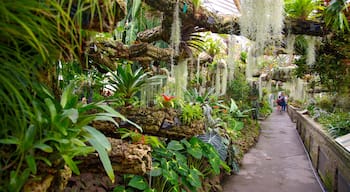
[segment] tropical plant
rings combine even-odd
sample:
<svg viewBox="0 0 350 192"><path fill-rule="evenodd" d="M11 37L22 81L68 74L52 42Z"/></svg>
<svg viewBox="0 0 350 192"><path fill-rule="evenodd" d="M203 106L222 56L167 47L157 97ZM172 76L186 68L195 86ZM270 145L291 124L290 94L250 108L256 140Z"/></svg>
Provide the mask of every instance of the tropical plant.
<svg viewBox="0 0 350 192"><path fill-rule="evenodd" d="M212 102L216 100L217 100L217 96L214 93L215 89L213 88L209 88L204 91L206 92L201 93L195 88L188 90L185 93L185 100L189 102L200 103L198 104L203 105L207 103Z"/></svg>
<svg viewBox="0 0 350 192"><path fill-rule="evenodd" d="M250 109L242 111L239 109L235 101L231 98L230 106L229 106L222 104L216 104L219 106L225 109L228 113L232 115L232 117L239 118L243 118L248 117L247 113L255 109Z"/></svg>
<svg viewBox="0 0 350 192"><path fill-rule="evenodd" d="M42 87L36 99L32 101L34 113L31 117L29 126L24 133L14 131L9 133L9 136L0 140L3 145L0 150L7 155L2 161L2 169L1 179L4 183L0 186L5 186L4 190L19 191L28 178L30 173L36 175L40 170L36 169L39 161L43 162L50 167L55 167L60 166L63 161L76 174L80 174L74 157L86 155L95 151L99 153L100 159L110 179L114 182L114 173L107 152L111 150L111 145L104 135L88 124L95 120L111 121L116 125L118 125L113 118L117 117L126 120L126 118L102 102L98 103L83 104L74 93L75 84L72 83L64 89L59 103L48 90ZM101 110L104 112L91 113L91 110ZM14 151L9 154L11 148ZM44 103L40 102L44 99Z"/></svg>
<svg viewBox="0 0 350 192"><path fill-rule="evenodd" d="M152 187L157 191L180 191L188 188L191 191L195 191L202 186L202 182L203 174L219 174L222 166L226 171L230 171L229 167L227 166L225 162L221 160L216 150L209 144L203 142L194 136L188 141L184 139L180 141L173 140L168 143L167 148L155 148L152 152L152 157L154 158L152 170L150 174L152 177ZM205 162L209 162L209 166L205 166ZM202 173L199 169L203 171Z"/></svg>
<svg viewBox="0 0 350 192"><path fill-rule="evenodd" d="M180 118L182 122L188 125L190 125L193 120L199 120L203 118L203 112L201 106L197 104L184 104L181 108L181 113Z"/></svg>
<svg viewBox="0 0 350 192"><path fill-rule="evenodd" d="M128 184L124 185L118 185L118 186L114 188L113 192L129 192L138 191L151 192L155 192L155 190L149 188L149 185L144 177L138 175L126 174L127 175L123 175L123 180Z"/></svg>
<svg viewBox="0 0 350 192"><path fill-rule="evenodd" d="M222 138L220 135L220 134L213 130L209 130L204 134L198 136L198 138L204 142L209 144L213 146L218 152L219 156L220 156L221 160L225 161L227 157L227 143L224 143Z"/></svg>
<svg viewBox="0 0 350 192"><path fill-rule="evenodd" d="M324 14L325 25L336 32L349 32L350 30L348 20L346 13L348 13L348 7L349 5L346 0L335 0L337 1L332 1L332 3L325 9Z"/></svg>
<svg viewBox="0 0 350 192"><path fill-rule="evenodd" d="M109 84L111 88L110 89L117 94L117 96L125 100L125 105L129 105L134 96L140 91L143 86L147 83L148 77L147 78L148 73L144 73L141 68L140 68L135 71L132 70L131 65L118 65L116 72L110 71L111 75L108 80L108 84Z"/></svg>
<svg viewBox="0 0 350 192"><path fill-rule="evenodd" d="M97 28L104 31L103 27L115 22L116 13L111 13L112 7L117 4L107 1L102 2L97 0L79 1L65 1L49 0L44 2L35 0L21 0L17 1L0 1L1 14L0 19L0 51L1 55L0 62L0 78L1 82L0 89L0 113L2 114L0 136L2 143L11 143L0 145L1 157L0 165L1 169L0 174L1 191L19 191L31 172L35 172L35 167L33 163L33 155L30 151L42 150L51 151L47 146L36 145L39 140L33 140L32 136L38 137L42 136L43 130L39 131L35 122L43 122L49 119L42 116L48 115L49 100L45 104L45 97L39 98L37 93L41 91L41 84L45 84L58 98L61 94L58 83L58 75L56 71L59 59L66 60L73 59L80 60L85 37L87 33L83 28L89 28L89 24L98 23ZM16 164L17 170L10 171ZM97 17L88 17L88 12L92 15ZM22 162L22 167L18 162ZM34 157L40 158L40 155ZM29 167L32 169L23 169Z"/></svg>
<svg viewBox="0 0 350 192"><path fill-rule="evenodd" d="M272 109L270 104L269 103L266 99L264 99L260 102L259 106L260 104L259 109L259 115L263 116L261 117L266 117L271 114L273 109Z"/></svg>
<svg viewBox="0 0 350 192"><path fill-rule="evenodd" d="M226 96L228 101L231 98L237 101L237 105L242 109L247 109L252 107L249 106L250 102L249 96L250 92L250 87L246 79L244 74L238 71L235 73L235 77L233 81L230 82L227 92Z"/></svg>
<svg viewBox="0 0 350 192"><path fill-rule="evenodd" d="M215 39L209 36L209 33L205 38L205 49L208 54L212 57L213 57L219 53L221 49L220 49L223 45L221 41L217 39Z"/></svg>
<svg viewBox="0 0 350 192"><path fill-rule="evenodd" d="M156 104L158 107L165 108L174 108L177 103L177 101L176 97L171 95L167 95L163 93L164 94L160 94L162 95L156 97Z"/></svg>
<svg viewBox="0 0 350 192"><path fill-rule="evenodd" d="M320 15L317 15L318 12L323 9L321 5L321 1L317 0L285 0L285 11L287 14L287 16L298 19L306 20L308 19L312 19L317 17Z"/></svg>
<svg viewBox="0 0 350 192"><path fill-rule="evenodd" d="M350 113L325 113L319 117L318 120L326 129L332 137L338 137L350 133Z"/></svg>

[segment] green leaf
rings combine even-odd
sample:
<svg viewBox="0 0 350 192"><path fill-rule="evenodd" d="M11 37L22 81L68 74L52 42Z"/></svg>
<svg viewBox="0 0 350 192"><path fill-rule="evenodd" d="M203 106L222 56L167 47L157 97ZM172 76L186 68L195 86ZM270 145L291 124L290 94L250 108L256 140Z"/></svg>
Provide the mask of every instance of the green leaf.
<svg viewBox="0 0 350 192"><path fill-rule="evenodd" d="M114 192L128 192L126 191L124 186L116 186L113 191Z"/></svg>
<svg viewBox="0 0 350 192"><path fill-rule="evenodd" d="M162 169L159 167L152 167L151 171L150 172L150 176L154 177L159 176L162 174Z"/></svg>
<svg viewBox="0 0 350 192"><path fill-rule="evenodd" d="M80 139L76 138L72 138L71 140L70 138L71 143L72 143L80 147L85 147L86 145L84 141Z"/></svg>
<svg viewBox="0 0 350 192"><path fill-rule="evenodd" d="M28 179L30 174L30 170L31 169L27 168L19 175L14 171L12 171L10 172L10 176L9 191L20 191L22 187Z"/></svg>
<svg viewBox="0 0 350 192"><path fill-rule="evenodd" d="M223 167L226 172L229 173L231 172L231 168L228 166L226 162L222 161L220 163L221 167Z"/></svg>
<svg viewBox="0 0 350 192"><path fill-rule="evenodd" d="M187 148L187 152L195 158L197 159L201 159L202 157L202 150L201 148L197 148L193 147L191 148Z"/></svg>
<svg viewBox="0 0 350 192"><path fill-rule="evenodd" d="M34 125L30 125L26 131L24 139L22 144L22 148L25 152L26 151L32 147L33 147L33 143L35 138L35 127Z"/></svg>
<svg viewBox="0 0 350 192"><path fill-rule="evenodd" d="M97 104L97 107L100 108L105 111L113 115L115 116L113 117L117 117L121 119L122 120L126 120L126 118L121 114L115 110L111 107L105 104Z"/></svg>
<svg viewBox="0 0 350 192"><path fill-rule="evenodd" d="M178 141L174 140L170 141L170 142L167 147L167 149L171 150L180 151L178 150L183 150L184 148L182 144Z"/></svg>
<svg viewBox="0 0 350 192"><path fill-rule="evenodd" d="M180 142L186 146L186 148L191 148L191 146L192 148L191 143L189 143L186 139L182 139Z"/></svg>
<svg viewBox="0 0 350 192"><path fill-rule="evenodd" d="M122 121L126 121L137 128L138 129L142 132L143 132L142 128L140 126L129 120L124 116L109 106L104 104L98 104L97 107L98 107L109 113L111 116L112 117L120 118Z"/></svg>
<svg viewBox="0 0 350 192"><path fill-rule="evenodd" d="M52 166L52 164L50 160L45 157L36 156L38 157L35 158L44 162L49 166Z"/></svg>
<svg viewBox="0 0 350 192"><path fill-rule="evenodd" d="M149 187L148 186L147 182L145 182L144 178L140 176L134 176L130 181L128 184L128 186L130 186L135 188L139 190L144 190Z"/></svg>
<svg viewBox="0 0 350 192"><path fill-rule="evenodd" d="M26 157L25 157L28 167L31 171L34 175L35 174L37 173L37 169L36 162L34 156L30 155L26 155Z"/></svg>
<svg viewBox="0 0 350 192"><path fill-rule="evenodd" d="M5 144L14 144L18 145L20 143L18 138L12 137L13 138L1 139L0 138L0 143Z"/></svg>
<svg viewBox="0 0 350 192"><path fill-rule="evenodd" d="M90 126L85 126L82 128L91 134L91 138L88 139L93 139L95 141L105 149L108 151L112 150L111 149L111 145L107 138L106 137L106 136L96 129Z"/></svg>
<svg viewBox="0 0 350 192"><path fill-rule="evenodd" d="M58 140L52 139L58 142L63 144L67 144L71 142L67 139L56 139Z"/></svg>
<svg viewBox="0 0 350 192"><path fill-rule="evenodd" d="M63 114L61 115L66 116L74 123L77 123L77 121L79 117L79 113L77 109L71 108L72 109L67 109L63 110Z"/></svg>
<svg viewBox="0 0 350 192"><path fill-rule="evenodd" d="M176 166L176 171L181 175L186 177L187 176L189 171L187 170L189 169L187 165L188 164L185 164L181 163L183 164L178 164L177 168Z"/></svg>
<svg viewBox="0 0 350 192"><path fill-rule="evenodd" d="M221 137L216 131L212 130L211 130L197 137L205 143L210 144L211 147L214 147L214 150L216 150L222 160L226 160L227 156L227 146L222 142L222 138ZM211 150L210 147L209 148L208 146L209 150ZM212 151L213 153L215 152L213 151Z"/></svg>
<svg viewBox="0 0 350 192"><path fill-rule="evenodd" d="M190 173L187 177L187 181L189 181L191 185L197 188L201 187L201 180L199 174L200 172L197 170L192 169L191 168Z"/></svg>
<svg viewBox="0 0 350 192"><path fill-rule="evenodd" d="M50 146L46 144L42 143L36 143L34 146L34 148L36 148L48 153L49 153L53 152L53 148Z"/></svg>
<svg viewBox="0 0 350 192"><path fill-rule="evenodd" d="M101 138L97 138L93 137L89 139L89 143L95 148L99 155L99 157L107 174L112 182L113 184L115 180L115 178L114 172L108 155L108 154L106 150L107 148L103 147L106 145L105 141L99 142ZM108 141L109 145L109 150L111 149L110 144Z"/></svg>
<svg viewBox="0 0 350 192"><path fill-rule="evenodd" d="M220 172L220 167L221 163L220 159L216 158L209 158L209 162L213 169L215 174L219 174Z"/></svg>
<svg viewBox="0 0 350 192"><path fill-rule="evenodd" d="M172 185L177 186L179 183L178 179L179 177L174 170L170 169L171 170L164 170L163 168L163 176L168 180L169 180Z"/></svg>
<svg viewBox="0 0 350 192"><path fill-rule="evenodd" d="M48 108L50 112L51 122L54 123L55 121L56 115L57 117L57 112L56 107L52 100L48 98L47 98L44 100L46 105Z"/></svg>
<svg viewBox="0 0 350 192"><path fill-rule="evenodd" d="M98 115L92 120L97 121L110 121L111 122L118 127L119 127L119 125L112 117L104 116L100 116Z"/></svg>
<svg viewBox="0 0 350 192"><path fill-rule="evenodd" d="M75 174L80 175L80 172L76 164L73 160L72 157L68 156L69 155L62 154L62 156L65 162L68 166Z"/></svg>
<svg viewBox="0 0 350 192"><path fill-rule="evenodd" d="M148 188L145 190L143 191L145 192L157 192L156 189L152 189Z"/></svg>
<svg viewBox="0 0 350 192"><path fill-rule="evenodd" d="M175 151L172 153L176 156L175 157L178 164L184 163L185 165L187 161L187 157L181 153L177 151Z"/></svg>
<svg viewBox="0 0 350 192"><path fill-rule="evenodd" d="M131 12L132 10L132 19L136 19L136 17L138 14L140 10L142 1L140 0L135 0L131 1L133 2L132 8Z"/></svg>
<svg viewBox="0 0 350 192"><path fill-rule="evenodd" d="M68 103L70 98L71 98L74 87L74 83L72 81L64 90L62 94L60 103L63 109L64 108L65 108L67 104Z"/></svg>

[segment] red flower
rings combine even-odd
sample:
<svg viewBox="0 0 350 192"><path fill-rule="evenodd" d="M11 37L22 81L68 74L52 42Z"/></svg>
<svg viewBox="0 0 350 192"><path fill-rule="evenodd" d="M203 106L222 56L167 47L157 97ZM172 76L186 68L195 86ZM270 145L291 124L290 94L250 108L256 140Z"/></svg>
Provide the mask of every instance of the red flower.
<svg viewBox="0 0 350 192"><path fill-rule="evenodd" d="M174 98L176 97L174 96L168 96L164 94L162 94L163 99L167 102L169 102Z"/></svg>

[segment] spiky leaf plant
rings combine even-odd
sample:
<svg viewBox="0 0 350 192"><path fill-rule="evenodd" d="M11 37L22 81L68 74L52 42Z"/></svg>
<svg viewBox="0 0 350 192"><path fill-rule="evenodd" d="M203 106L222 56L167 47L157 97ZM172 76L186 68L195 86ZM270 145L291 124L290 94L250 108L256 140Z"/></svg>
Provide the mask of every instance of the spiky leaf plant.
<svg viewBox="0 0 350 192"><path fill-rule="evenodd" d="M75 60L80 61L80 57L83 52L83 39L87 33L82 28L89 28L90 24L96 23L100 26L94 27L102 30L103 26L110 26L109 19L114 20L114 15L110 8L114 6L110 1L106 1L101 4L98 0L79 1L65 0L61 1L53 0L44 1L30 0L20 0L16 1L0 1L0 14L0 82L0 112L2 116L0 120L1 125L0 136L2 143L0 147L1 158L0 163L0 191L19 191L31 173L36 173L35 162L37 157L30 150L40 150L48 153L53 149L42 143L36 137L43 136L38 133L50 132L50 128L44 127L37 127L33 122L47 123L43 115L48 115L41 109L45 108L55 114L54 104L60 96L58 88L58 80L56 71L58 60ZM67 110L62 115L69 119L64 122L75 121L77 110ZM55 91L55 96L40 97L41 92L50 92ZM13 146L17 146L9 156L4 156ZM98 17L85 17L87 12ZM42 84L47 86L49 91L44 91ZM107 18L108 25L102 25ZM48 164L49 160L41 159ZM102 7L109 10L102 11Z"/></svg>

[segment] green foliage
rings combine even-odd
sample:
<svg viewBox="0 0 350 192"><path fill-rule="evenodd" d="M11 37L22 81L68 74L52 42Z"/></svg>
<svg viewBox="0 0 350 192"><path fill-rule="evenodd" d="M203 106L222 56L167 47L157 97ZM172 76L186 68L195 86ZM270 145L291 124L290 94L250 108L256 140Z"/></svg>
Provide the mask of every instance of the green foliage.
<svg viewBox="0 0 350 192"><path fill-rule="evenodd" d="M327 111L329 112L333 112L334 110L334 103L332 99L329 97L326 96L322 97L318 99L317 98L317 103L316 105L322 109Z"/></svg>
<svg viewBox="0 0 350 192"><path fill-rule="evenodd" d="M190 125L193 120L199 120L203 118L203 112L201 106L197 104L191 105L193 104L184 104L181 109L181 113L180 118L182 122L188 125Z"/></svg>
<svg viewBox="0 0 350 192"><path fill-rule="evenodd" d="M349 32L350 30L348 20L346 17L345 12L349 11L348 10L348 3L345 1L347 0L337 0L333 2L325 9L324 15L324 19L326 26L336 32L342 32L340 33Z"/></svg>
<svg viewBox="0 0 350 192"><path fill-rule="evenodd" d="M138 32L158 26L160 23L160 17L157 17L157 13L153 14L147 14L148 11L152 11L149 7L144 4L143 5L141 0L135 0L131 1L127 1L127 14L125 18L121 21L120 21L118 26L116 30L115 29L116 35L116 37L124 43L129 45L134 44L137 38L137 36Z"/></svg>
<svg viewBox="0 0 350 192"><path fill-rule="evenodd" d="M102 103L96 103L84 104L79 101L78 96L74 94L75 83L71 83L64 91L59 102L46 89L42 87L40 92L38 92L38 98L32 101L34 113L30 120L30 124L24 132L7 132L10 136L0 139L0 143L4 144L0 150L6 153L7 149L14 149L15 153L10 153L6 155L6 164L2 166L8 169L15 165L17 167L15 172L11 171L11 175L7 175L10 171L5 169L1 176L3 182L10 181L5 185L10 190L15 189L15 191L21 188L27 178L23 178L26 174L28 177L28 170L33 174L37 174L37 162L42 161L49 166L59 166L62 161L70 167L74 173L79 174L79 170L73 157L86 155L95 151L99 153L100 159L110 179L114 182L114 173L107 153L111 150L110 143L104 135L88 124L95 120L110 121L119 126L113 118L117 118L127 119L113 109ZM91 110L104 111L91 114ZM42 99L44 103L40 102Z"/></svg>
<svg viewBox="0 0 350 192"><path fill-rule="evenodd" d="M324 8L320 6L321 1L317 0L285 0L285 13L286 11L288 17L292 17L293 18L306 20L307 19L312 19L321 15L317 15L314 13L318 13L315 11L319 11L323 9Z"/></svg>
<svg viewBox="0 0 350 192"><path fill-rule="evenodd" d="M339 112L337 113L328 113L324 114L318 118L318 120L326 129L330 134L331 136L336 137L337 137L350 133L350 113L343 113Z"/></svg>
<svg viewBox="0 0 350 192"><path fill-rule="evenodd" d="M108 81L109 85L113 88L118 97L119 97L124 100L125 100L126 104L128 104L147 82L148 76L147 78L148 73L144 73L141 68L137 69L134 73L130 65L119 65L116 71L115 72L111 71L111 76Z"/></svg>
<svg viewBox="0 0 350 192"><path fill-rule="evenodd" d="M222 139L222 138L216 131L210 130L203 134L198 136L198 138L204 142L209 144L213 146L218 152L219 155L222 161L225 161L227 157L227 144L226 146ZM217 168L216 166L216 170L218 170Z"/></svg>
<svg viewBox="0 0 350 192"><path fill-rule="evenodd" d="M272 113L273 109L271 107L270 102L269 104L268 92L266 88L264 88L262 92L263 92L262 97L260 100L259 107L259 115L263 117L266 117Z"/></svg>
<svg viewBox="0 0 350 192"><path fill-rule="evenodd" d="M250 87L248 83L245 78L244 74L242 73L237 73L235 74L235 78L231 83L230 81L226 96L229 100L231 98L235 101L236 101L239 108L243 109L247 109L252 108L248 105L250 105Z"/></svg>
<svg viewBox="0 0 350 192"><path fill-rule="evenodd" d="M350 48L348 45L350 41L349 35L334 35L329 39L325 39L318 49L315 64L309 67L306 63L306 56L304 55L299 58L300 59L295 60L295 64L298 66L295 71L295 76L302 78L306 77L311 77L315 74L319 78L311 84L313 87L317 85L321 86L331 92L346 93L349 89L350 76L346 74L346 60L350 57L349 52ZM301 54L306 54L306 47L299 46ZM304 44L306 40L302 39L300 41L300 45Z"/></svg>
<svg viewBox="0 0 350 192"><path fill-rule="evenodd" d="M157 191L179 191L187 189L194 192L202 186L203 173L198 168L203 167L203 163L209 162L210 166L206 166L203 170L205 169L207 174L219 174L221 166L228 168L226 164L220 158L217 152L212 145L203 142L197 138L193 137L188 141L184 139L180 141L173 140L168 143L167 148L156 148L152 151L153 163L153 167L150 174L153 180L152 187Z"/></svg>
<svg viewBox="0 0 350 192"><path fill-rule="evenodd" d="M241 121L237 120L233 118L228 118L227 123L226 131L228 135L229 135L232 140L233 140L241 136L241 131L244 127L244 123Z"/></svg>
<svg viewBox="0 0 350 192"><path fill-rule="evenodd" d="M0 88L0 112L3 116L0 120L2 127L0 131L0 137L3 143L0 147L1 156L0 191L19 191L30 174L34 174L39 171L36 167L36 162L40 160L50 165L51 161L37 153L41 151L52 154L56 153L56 149L61 146L72 142L71 138L65 138L58 141L48 140L48 135L55 132L59 135L64 133L63 124L68 125L74 121L79 122L80 116L76 120L77 108L62 108L52 95L48 96L38 92L43 92L42 83L49 87L47 92L53 92L57 98L61 95L59 90L57 69L58 59L67 60L80 60L83 52L83 38L87 34L83 27L87 27L92 20L100 21L98 28L103 31L102 20L109 24L114 23L116 14L111 12L113 6L111 2L94 0L82 1L63 1L49 0L44 2L35 0L21 0L17 1L0 1L0 7L1 13L0 20L1 35L0 46L1 53L0 78L1 83ZM85 147L80 143L77 147L86 149L75 153L83 153L94 150L90 147ZM86 137L91 134L86 130L82 130ZM62 121L58 125L54 125L60 117ZM69 136L73 131L69 128L66 132ZM56 115L56 119L51 119L50 115ZM73 153L71 148L67 153ZM79 143L79 139L72 140ZM68 163L69 158L64 156ZM97 17L89 17L92 15Z"/></svg>
<svg viewBox="0 0 350 192"><path fill-rule="evenodd" d="M185 96L185 101L187 101L191 103L198 103L201 105L212 102L217 100L217 96L214 93L215 89L213 88L208 88L204 93L200 93L197 88L192 88L194 89L188 90L186 91Z"/></svg>
<svg viewBox="0 0 350 192"><path fill-rule="evenodd" d="M213 57L219 53L220 53L222 45L222 42L218 39L214 39L211 35L211 33L206 33L204 37L203 36L204 42L204 46L206 53Z"/></svg>
<svg viewBox="0 0 350 192"><path fill-rule="evenodd" d="M202 0L192 0L193 5L195 10L198 10L201 4L202 4Z"/></svg>
<svg viewBox="0 0 350 192"><path fill-rule="evenodd" d="M114 188L113 192L130 192L139 191L150 192L154 192L156 191L150 188L148 183L144 177L138 175L126 174L123 178L125 183L127 183L126 186L120 185Z"/></svg>
<svg viewBox="0 0 350 192"><path fill-rule="evenodd" d="M266 117L271 114L273 109L271 107L268 101L266 100L262 100L260 103L259 114L264 117Z"/></svg>
<svg viewBox="0 0 350 192"><path fill-rule="evenodd" d="M306 55L305 57L304 55L299 58L294 60L294 64L298 66L294 71L293 70L295 76L299 78L303 78L304 76L305 75L310 73L310 69L309 68L306 64Z"/></svg>
<svg viewBox="0 0 350 192"><path fill-rule="evenodd" d="M243 111L241 111L234 100L231 98L230 102L230 106L229 106L222 104L216 104L220 107L226 109L227 112L235 118L243 118L248 117L247 113L252 110L254 109L250 109Z"/></svg>
<svg viewBox="0 0 350 192"><path fill-rule="evenodd" d="M240 57L240 61L243 63L247 63L247 61L248 53L246 52L241 52Z"/></svg>
<svg viewBox="0 0 350 192"><path fill-rule="evenodd" d="M144 135L141 133L140 133L137 131L125 128L118 128L117 132L121 135L121 139L125 139L129 138L133 143L139 143L148 144L152 146L153 147L164 148L164 146L162 142L156 136Z"/></svg>
<svg viewBox="0 0 350 192"><path fill-rule="evenodd" d="M181 42L184 47L185 50L191 49L190 51L186 51L189 55L193 55L193 52L196 51L197 51L199 55L199 53L205 51L206 49L206 43L204 39L203 39L201 35L193 33L189 33L191 34L182 34L182 38L183 42Z"/></svg>

